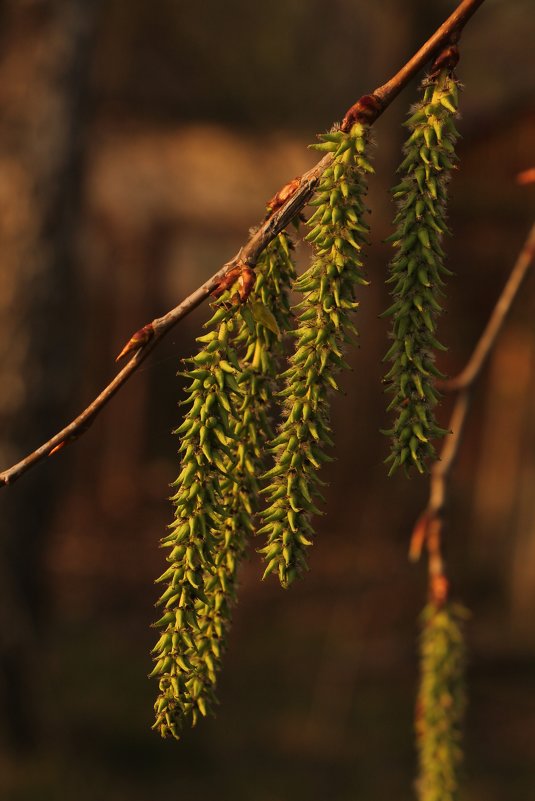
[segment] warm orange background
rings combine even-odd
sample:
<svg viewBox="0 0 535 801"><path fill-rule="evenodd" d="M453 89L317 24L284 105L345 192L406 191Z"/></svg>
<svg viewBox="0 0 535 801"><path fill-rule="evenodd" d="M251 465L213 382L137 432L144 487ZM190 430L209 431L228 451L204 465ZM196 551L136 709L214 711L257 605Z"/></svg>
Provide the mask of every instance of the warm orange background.
<svg viewBox="0 0 535 801"><path fill-rule="evenodd" d="M157 544L173 514L166 495L178 469L173 429L180 419L179 359L189 354L208 309L200 309L171 333L79 442L0 493L0 797L4 800L146 801L164 796L185 801L294 801L411 799L414 768L412 713L416 679L417 617L425 598L425 568L406 561L411 528L426 498L427 479L385 478L385 401L380 383L388 323L377 316L389 303L384 287L392 209L388 194L402 143L401 121L416 93L413 84L375 125L377 173L370 182L372 241L368 257L371 286L361 292L360 349L348 357L355 370L342 379L347 394L333 399L337 459L323 474L329 485L308 575L284 593L273 579L260 584L261 566L252 544L221 681L219 714L175 742L161 742L150 730L155 683L148 680L157 577L164 561ZM1 469L37 445L87 404L114 373L114 358L133 331L168 310L233 255L275 191L316 160L306 147L359 97L390 77L456 4L423 0L271 2L146 0L6 0L0 4L0 441ZM535 283L530 276L477 390L452 485L447 532L448 563L456 596L470 608L465 798L471 801L525 801L535 789ZM469 24L462 41L459 75L464 84L459 171L453 176L450 218L455 238L446 244L452 277L439 337L450 347L439 363L451 376L464 366L534 217L535 185L517 186L515 174L534 165L533 18L530 0L488 0Z"/></svg>

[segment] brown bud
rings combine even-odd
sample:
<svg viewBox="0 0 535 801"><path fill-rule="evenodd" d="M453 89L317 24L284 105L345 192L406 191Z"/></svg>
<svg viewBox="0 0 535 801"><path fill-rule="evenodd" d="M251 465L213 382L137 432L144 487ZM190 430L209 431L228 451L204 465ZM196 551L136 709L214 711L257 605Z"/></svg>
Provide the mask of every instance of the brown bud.
<svg viewBox="0 0 535 801"><path fill-rule="evenodd" d="M409 559L411 562L415 562L419 560L427 535L430 522L430 517L428 512L424 512L418 519L413 530L409 550Z"/></svg>
<svg viewBox="0 0 535 801"><path fill-rule="evenodd" d="M358 122L366 124L372 124L379 115L382 109L382 105L380 100L375 94L362 96L353 106L348 109L342 121L340 128L344 133L348 132L354 124Z"/></svg>
<svg viewBox="0 0 535 801"><path fill-rule="evenodd" d="M237 293L236 302L245 302L249 296L253 288L256 278L254 270L243 262L239 262L236 266L232 267L223 277L212 291L211 295L217 298L236 284L237 288Z"/></svg>
<svg viewBox="0 0 535 801"><path fill-rule="evenodd" d="M282 187L269 201L267 204L267 209L270 215L279 209L289 198L295 194L301 183L301 177L298 176L293 179Z"/></svg>
<svg viewBox="0 0 535 801"><path fill-rule="evenodd" d="M457 64L460 57L459 49L456 44L451 44L443 49L435 59L432 65L430 77L432 77L443 70L453 71Z"/></svg>
<svg viewBox="0 0 535 801"><path fill-rule="evenodd" d="M218 298L234 284L241 274L242 266L241 264L230 269L220 280L216 287L211 291L211 295L216 298Z"/></svg>
<svg viewBox="0 0 535 801"><path fill-rule="evenodd" d="M442 573L437 575L432 575L430 582L430 599L436 606L440 607L444 605L448 599L449 589L449 581Z"/></svg>
<svg viewBox="0 0 535 801"><path fill-rule="evenodd" d="M256 278L256 274L254 270L244 265L238 283L238 291L241 303L245 303L249 296L254 286Z"/></svg>
<svg viewBox="0 0 535 801"><path fill-rule="evenodd" d="M154 329L152 323L149 323L137 331L130 339L116 358L116 362L117 362L130 352L137 350L145 345L154 335Z"/></svg>
<svg viewBox="0 0 535 801"><path fill-rule="evenodd" d="M62 449L67 445L67 440L63 440L50 450L48 454L49 457L53 455Z"/></svg>

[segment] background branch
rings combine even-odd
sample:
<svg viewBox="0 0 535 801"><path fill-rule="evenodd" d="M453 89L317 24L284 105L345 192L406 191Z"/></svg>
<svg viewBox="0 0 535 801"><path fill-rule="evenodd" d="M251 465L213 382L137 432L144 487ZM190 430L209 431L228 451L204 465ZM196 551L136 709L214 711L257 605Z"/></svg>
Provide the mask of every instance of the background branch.
<svg viewBox="0 0 535 801"><path fill-rule="evenodd" d="M535 255L535 223L531 229L494 308L488 322L465 367L458 376L448 381L440 382L440 389L458 393L449 423L450 435L446 438L438 459L434 463L431 469L429 499L426 507L415 525L410 546L410 558L415 561L419 558L422 548L426 543L429 559L429 587L431 600L439 605L447 599L448 587L442 551L442 532L449 477L461 443L466 419L470 406L472 390L483 369L505 323L510 309L531 266Z"/></svg>
<svg viewBox="0 0 535 801"><path fill-rule="evenodd" d="M134 334L123 350L121 356L137 348L136 353L115 377L83 412L60 431L18 463L0 473L0 487L12 483L24 473L45 458L55 453L67 444L75 440L87 430L95 418L167 333L182 319L203 302L218 285L227 272L240 265L254 267L259 255L278 233L284 229L306 204L332 157L329 153L295 182L296 188L283 205L264 221L239 252L216 273L178 305L162 317L157 318ZM413 76L422 69L441 48L458 40L465 24L485 0L463 0L456 9L432 35L410 60L387 82L359 101L346 113L343 124L365 113L367 123L372 124L397 96ZM366 99L371 100L371 105L361 101Z"/></svg>

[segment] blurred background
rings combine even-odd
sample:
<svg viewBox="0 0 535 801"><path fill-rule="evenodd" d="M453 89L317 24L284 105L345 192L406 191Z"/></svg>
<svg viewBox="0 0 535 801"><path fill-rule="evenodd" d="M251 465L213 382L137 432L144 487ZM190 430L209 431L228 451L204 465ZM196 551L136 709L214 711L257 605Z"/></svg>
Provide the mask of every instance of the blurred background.
<svg viewBox="0 0 535 801"><path fill-rule="evenodd" d="M372 241L367 262L372 283L362 294L360 350L349 355L354 371L343 378L345 394L333 400L337 459L323 474L329 485L308 575L285 593L273 579L260 584L261 568L254 543L241 575L241 596L220 682L220 712L176 742L162 742L150 730L155 683L148 680L156 587L165 557L157 544L173 514L166 496L178 470L176 438L169 433L180 419L179 359L190 354L208 308L198 309L169 335L78 443L0 492L0 799L142 801L169 795L181 801L310 801L414 797L413 707L417 676L417 619L425 600L425 565L408 565L410 530L426 499L427 479L384 476L388 443L378 430L388 424L381 381L388 323L377 316L389 304L384 286L393 211L388 193L404 136L400 124L416 94L412 84L375 125L377 174L371 179ZM316 161L307 146L358 98L389 78L457 4L424 0L273 0L267 3L163 0L0 0L0 469L19 460L80 411L115 374L114 358L134 330L172 307L230 258L262 216L267 198ZM535 280L530 276L477 390L451 489L446 548L455 596L471 608L464 800L523 801L535 792ZM450 346L439 365L451 376L463 368L535 216L534 187L516 184L517 172L535 166L534 21L531 0L487 0L464 32L459 75L464 84L459 170L453 177L448 265L454 270L439 338ZM448 422L449 401L440 414Z"/></svg>

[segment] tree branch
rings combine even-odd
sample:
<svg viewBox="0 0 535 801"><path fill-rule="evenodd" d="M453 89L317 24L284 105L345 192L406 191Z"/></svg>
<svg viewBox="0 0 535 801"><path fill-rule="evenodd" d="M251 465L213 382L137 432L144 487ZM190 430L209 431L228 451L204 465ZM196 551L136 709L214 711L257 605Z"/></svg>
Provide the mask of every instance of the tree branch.
<svg viewBox="0 0 535 801"><path fill-rule="evenodd" d="M395 76L372 93L381 100L381 102L388 105L403 89L414 76L418 72L422 69L435 54L446 45L457 43L465 25L485 0L476 0L472 2L464 0L457 8Z"/></svg>
<svg viewBox="0 0 535 801"><path fill-rule="evenodd" d="M306 204L317 185L322 174L332 159L332 154L327 154L313 168L291 183L292 190L290 194L281 191L278 195L285 198L280 207L275 209L269 218L265 220L238 253L207 281L167 314L154 320L135 333L121 353L120 357L136 349L135 354L115 377L83 412L54 436L22 460L0 474L0 487L12 483L24 473L46 457L53 454L70 442L74 441L89 428L94 419L167 333L182 319L205 300L229 271L238 267L254 268L259 255L278 233L284 229ZM440 49L457 41L465 24L485 0L462 0L458 7L435 32L412 58L386 83L379 87L370 95L365 96L349 109L342 124L347 126L363 116L370 125L386 109L414 75L422 69Z"/></svg>
<svg viewBox="0 0 535 801"><path fill-rule="evenodd" d="M458 393L449 423L450 434L445 441L439 457L431 468L429 500L426 507L414 527L409 554L414 561L419 558L422 548L426 543L429 559L429 584L430 600L439 605L444 604L448 594L448 582L446 576L442 551L442 535L449 477L461 444L466 418L470 407L472 391L505 324L508 314L535 257L535 223L531 229L494 308L488 322L465 367L458 376L448 381L441 382L440 389Z"/></svg>

